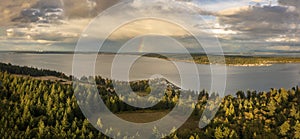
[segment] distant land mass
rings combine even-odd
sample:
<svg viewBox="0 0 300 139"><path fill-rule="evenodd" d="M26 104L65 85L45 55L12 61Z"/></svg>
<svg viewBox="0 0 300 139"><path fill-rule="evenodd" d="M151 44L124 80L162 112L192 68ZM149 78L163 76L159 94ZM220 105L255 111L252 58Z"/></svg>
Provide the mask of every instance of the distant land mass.
<svg viewBox="0 0 300 139"><path fill-rule="evenodd" d="M159 58L169 60L187 62L194 62L197 64L225 64L229 66L269 66L273 64L297 63L300 63L300 56L280 55L256 55L249 53L245 54L237 53L224 53L224 55L220 55L216 54L207 55L204 53L191 53L190 55L177 53L142 53L136 52L138 53L118 53L119 55L141 55L147 57ZM17 53L40 54L117 54L117 53L111 52L88 52L90 51L85 52L63 51L0 51L0 53ZM192 56L193 60L190 59ZM223 59L224 57L225 61Z"/></svg>

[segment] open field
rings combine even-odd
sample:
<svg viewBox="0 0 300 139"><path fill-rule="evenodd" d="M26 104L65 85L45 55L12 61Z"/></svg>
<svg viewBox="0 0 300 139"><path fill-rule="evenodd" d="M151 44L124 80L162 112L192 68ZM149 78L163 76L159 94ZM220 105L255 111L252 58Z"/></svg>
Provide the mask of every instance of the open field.
<svg viewBox="0 0 300 139"><path fill-rule="evenodd" d="M133 122L136 123L145 123L152 122L158 120L162 118L170 112L169 110L144 110L144 111L126 112L122 112L115 114L119 117L127 121ZM193 115L180 127L181 131L183 129L190 129L194 130L194 129L198 128L198 127L200 116L198 117ZM175 120L174 122L176 122Z"/></svg>
<svg viewBox="0 0 300 139"><path fill-rule="evenodd" d="M42 76L34 77L26 75L14 74L11 75L19 77L31 78L33 79L45 81L58 82L62 84L71 85L72 83L72 81L57 77L53 76Z"/></svg>
<svg viewBox="0 0 300 139"><path fill-rule="evenodd" d="M117 114L116 115L121 118L128 121L138 123L146 123L150 122L155 121L163 117L169 113L170 112L166 110L164 111L154 111L146 110L148 111L144 111L128 112L121 112Z"/></svg>

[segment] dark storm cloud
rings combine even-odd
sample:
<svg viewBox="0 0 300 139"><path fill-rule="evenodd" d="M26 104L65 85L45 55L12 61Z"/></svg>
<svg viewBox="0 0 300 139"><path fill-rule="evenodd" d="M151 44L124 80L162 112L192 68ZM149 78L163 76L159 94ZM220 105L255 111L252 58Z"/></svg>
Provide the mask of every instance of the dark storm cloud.
<svg viewBox="0 0 300 139"><path fill-rule="evenodd" d="M121 0L64 0L65 5L64 8L68 17L73 18L80 18L93 17L97 15L101 12L119 2Z"/></svg>
<svg viewBox="0 0 300 139"><path fill-rule="evenodd" d="M98 14L121 1L119 0L55 0L51 1L45 0L41 0L37 5L40 7L45 7L49 6L54 7L59 7L63 8L65 12L65 16L69 18L89 18L97 16ZM168 6L168 2L174 2L174 1L186 3L184 6L180 7L169 7L166 9L170 9L167 11L173 12L182 12L182 9L187 9L188 6L188 8L193 10L192 12L200 14L210 15L212 13L201 10L198 5L191 3L190 4L191 0L169 0L171 1L165 0L166 1L162 0L163 1L158 1L155 3L161 3L160 5L154 6L151 8L156 8L158 10L166 10L163 8ZM134 0L130 1L130 2L134 3L139 2L143 4L147 4L147 1ZM137 7L135 8L139 8L141 7Z"/></svg>
<svg viewBox="0 0 300 139"><path fill-rule="evenodd" d="M64 9L65 13L65 17L66 16L69 18L80 18L93 17L95 16L104 10L119 2L121 0L40 0L32 7L35 8L46 8L53 7L60 8Z"/></svg>
<svg viewBox="0 0 300 139"><path fill-rule="evenodd" d="M286 33L296 29L296 27L299 22L299 15L294 8L283 6L269 6L255 7L257 6L250 7L246 8L245 8L239 11L230 13L231 14L226 14L220 13L218 18L220 23L227 26L231 29L241 31L255 34L259 34L263 33L264 34L268 33L277 34Z"/></svg>
<svg viewBox="0 0 300 139"><path fill-rule="evenodd" d="M64 1L58 0L39 0L34 7L42 8L53 7L58 7L63 8L64 3L62 2Z"/></svg>
<svg viewBox="0 0 300 139"><path fill-rule="evenodd" d="M293 6L297 9L298 13L300 11L299 7L300 9L300 1L298 0L278 0L278 3L282 5L289 6Z"/></svg>

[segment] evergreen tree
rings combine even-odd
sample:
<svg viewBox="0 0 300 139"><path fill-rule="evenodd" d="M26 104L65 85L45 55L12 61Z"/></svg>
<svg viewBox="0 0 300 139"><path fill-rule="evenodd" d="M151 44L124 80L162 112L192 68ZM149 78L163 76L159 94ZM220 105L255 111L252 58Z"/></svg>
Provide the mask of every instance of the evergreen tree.
<svg viewBox="0 0 300 139"><path fill-rule="evenodd" d="M289 121L285 121L279 128L280 128L280 134L284 136L286 136L288 131L290 130L290 126Z"/></svg>
<svg viewBox="0 0 300 139"><path fill-rule="evenodd" d="M298 139L300 139L300 123L297 119L297 121L294 127L293 126L294 131L294 135L293 138Z"/></svg>

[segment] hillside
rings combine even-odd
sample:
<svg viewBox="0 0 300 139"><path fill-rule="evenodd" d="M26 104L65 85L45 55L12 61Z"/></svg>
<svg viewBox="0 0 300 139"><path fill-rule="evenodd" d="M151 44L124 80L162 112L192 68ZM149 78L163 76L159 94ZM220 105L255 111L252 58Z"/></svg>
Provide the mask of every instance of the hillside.
<svg viewBox="0 0 300 139"><path fill-rule="evenodd" d="M72 85L20 76L15 76L6 72L0 72L0 113L1 117L0 122L0 136L4 138L102 138L107 137L95 129L82 114L80 109L77 104ZM296 87L289 90L281 89L272 89L268 92L237 92L235 96L227 96L221 100L222 102L217 114L211 122L203 129L198 129L198 123L206 104L215 105L207 100L208 94L204 92L200 92L198 103L193 105L195 109L192 115L184 125L177 131L166 138L230 138L255 138L259 139L270 138L300 138L300 107L297 106L300 102L300 88ZM163 100L153 107L148 109L141 109L130 106L121 101L116 95L115 90L111 88L113 81L100 77L96 77L99 93L108 108L118 116L129 121L136 122L149 122L160 118L167 114L177 103L180 91L176 88L168 88L165 92ZM147 91L148 86L146 81L131 82L132 91ZM187 108L192 106L182 104ZM131 99L132 98L125 97L124 99Z"/></svg>

